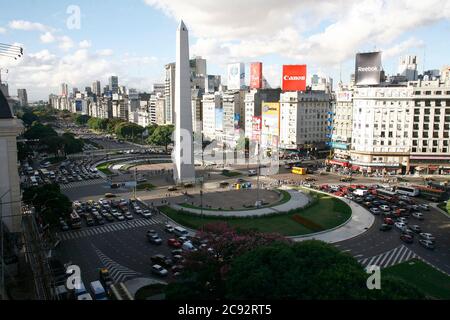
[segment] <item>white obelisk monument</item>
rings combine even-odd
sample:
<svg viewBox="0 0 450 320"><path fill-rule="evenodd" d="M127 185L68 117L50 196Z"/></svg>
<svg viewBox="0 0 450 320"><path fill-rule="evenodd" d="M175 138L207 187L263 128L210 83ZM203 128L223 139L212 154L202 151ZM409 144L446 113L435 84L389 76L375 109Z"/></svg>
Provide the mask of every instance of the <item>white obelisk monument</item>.
<svg viewBox="0 0 450 320"><path fill-rule="evenodd" d="M190 75L189 52L189 47L188 30L182 20L177 30L176 42L175 91L175 106L174 111L175 115L174 150L173 158L175 163L174 174L174 181L178 184L195 182L195 176L193 148L192 110L191 103L191 86Z"/></svg>

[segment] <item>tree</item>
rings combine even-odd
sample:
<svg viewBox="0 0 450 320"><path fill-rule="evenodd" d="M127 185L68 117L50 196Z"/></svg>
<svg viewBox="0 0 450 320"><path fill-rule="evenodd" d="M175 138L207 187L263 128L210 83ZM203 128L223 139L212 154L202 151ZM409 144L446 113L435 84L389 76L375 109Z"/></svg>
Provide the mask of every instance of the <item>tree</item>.
<svg viewBox="0 0 450 320"><path fill-rule="evenodd" d="M74 120L75 124L80 125L86 125L88 121L89 121L91 117L88 115L76 115Z"/></svg>
<svg viewBox="0 0 450 320"><path fill-rule="evenodd" d="M118 123L115 127L115 134L120 137L125 138L133 138L141 135L144 130L144 128L134 123L126 122L121 122L123 123Z"/></svg>
<svg viewBox="0 0 450 320"><path fill-rule="evenodd" d="M59 217L67 217L71 213L72 203L68 197L61 193L59 185L55 184L43 185L45 186L26 188L23 193L23 201L27 204L34 206L44 224L48 224L54 227L58 226Z"/></svg>
<svg viewBox="0 0 450 320"><path fill-rule="evenodd" d="M29 129L24 133L24 137L27 139L32 139L30 140L38 139L42 139L46 137L53 136L57 136L57 132L50 126L48 125L44 125L39 122L35 121Z"/></svg>
<svg viewBox="0 0 450 320"><path fill-rule="evenodd" d="M24 123L27 126L31 126L33 122L38 121L39 119L32 111L28 110L26 110L20 117L20 118Z"/></svg>
<svg viewBox="0 0 450 320"><path fill-rule="evenodd" d="M115 133L116 127L118 125L121 123L127 122L121 119L114 118L109 120L107 124L106 130L110 133L112 134Z"/></svg>
<svg viewBox="0 0 450 320"><path fill-rule="evenodd" d="M90 118L87 122L88 127L94 130L97 130L104 131L107 129L108 119L94 118Z"/></svg>
<svg viewBox="0 0 450 320"><path fill-rule="evenodd" d="M368 275L355 258L324 242L312 240L295 243L279 235L262 234L256 231L242 231L236 230L223 223L207 226L197 234L199 239L206 240L208 249L201 249L195 252L185 254L184 270L179 282L169 284L165 292L168 299L206 299L210 300L225 299L237 300L244 299L265 299L269 300L296 299L423 299L424 295L414 287L391 278L382 279L381 290L369 290L366 285Z"/></svg>
<svg viewBox="0 0 450 320"><path fill-rule="evenodd" d="M58 156L60 151L63 150L65 142L63 138L59 136L46 136L41 139L41 144L45 145L48 153L54 154L56 158Z"/></svg>
<svg viewBox="0 0 450 320"><path fill-rule="evenodd" d="M175 129L173 125L167 125L165 126L159 126L155 129L153 133L146 141L150 144L161 146L165 146L165 149L167 153L168 145L173 142L172 139L172 135Z"/></svg>
<svg viewBox="0 0 450 320"><path fill-rule="evenodd" d="M22 142L17 142L18 160L21 161L26 160L28 156L28 155L32 153L32 151L29 144Z"/></svg>
<svg viewBox="0 0 450 320"><path fill-rule="evenodd" d="M80 139L76 139L74 135L72 133L66 132L65 131L62 136L64 151L65 154L69 154L78 153L83 151L84 142Z"/></svg>

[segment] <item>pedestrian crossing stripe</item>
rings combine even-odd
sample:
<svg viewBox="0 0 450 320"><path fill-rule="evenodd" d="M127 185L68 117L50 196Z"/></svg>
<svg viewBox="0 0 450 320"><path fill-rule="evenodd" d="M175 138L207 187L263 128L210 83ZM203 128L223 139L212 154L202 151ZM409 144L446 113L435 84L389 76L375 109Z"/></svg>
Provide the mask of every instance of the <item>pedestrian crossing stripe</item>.
<svg viewBox="0 0 450 320"><path fill-rule="evenodd" d="M111 224L101 226L93 227L89 229L72 231L64 232L59 234L60 241L64 241L77 239L89 237L105 233L142 227L156 224L160 224L163 222L153 218L148 219L138 219L131 221L118 222Z"/></svg>
<svg viewBox="0 0 450 320"><path fill-rule="evenodd" d="M393 249L378 255L358 260L365 268L369 266L374 265L378 266L382 268L386 268L418 257L415 253L404 245L399 246Z"/></svg>
<svg viewBox="0 0 450 320"><path fill-rule="evenodd" d="M65 190L75 188L84 186L100 184L105 182L105 180L101 178L97 178L99 179L87 180L81 181L71 182L67 184L60 184L60 186L61 190Z"/></svg>
<svg viewBox="0 0 450 320"><path fill-rule="evenodd" d="M138 277L143 275L141 273L137 272L126 267L118 263L111 259L98 249L93 246L93 247L103 266L107 268L112 278L116 282L123 282L129 279Z"/></svg>

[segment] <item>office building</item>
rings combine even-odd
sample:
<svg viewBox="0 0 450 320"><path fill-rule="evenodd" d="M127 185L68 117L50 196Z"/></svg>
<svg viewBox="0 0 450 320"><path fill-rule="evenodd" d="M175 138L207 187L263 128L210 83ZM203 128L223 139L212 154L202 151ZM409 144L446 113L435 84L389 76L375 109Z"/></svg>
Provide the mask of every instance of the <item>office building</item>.
<svg viewBox="0 0 450 320"><path fill-rule="evenodd" d="M27 93L26 89L18 89L17 92L19 103L20 106L28 106L28 102Z"/></svg>

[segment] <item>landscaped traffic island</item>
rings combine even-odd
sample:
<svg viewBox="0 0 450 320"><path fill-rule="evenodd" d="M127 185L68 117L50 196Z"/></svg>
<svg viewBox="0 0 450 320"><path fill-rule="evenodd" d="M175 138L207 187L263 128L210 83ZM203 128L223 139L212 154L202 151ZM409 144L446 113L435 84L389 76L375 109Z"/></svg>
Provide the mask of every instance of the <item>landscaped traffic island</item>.
<svg viewBox="0 0 450 320"><path fill-rule="evenodd" d="M289 211L284 213L281 212L257 217L233 217L206 215L201 216L197 214L179 210L167 206L159 207L163 213L176 222L184 226L195 229L199 229L206 224L218 222L226 222L232 226L237 228L248 229L255 229L261 232L272 233L279 233L285 236L291 236L306 235L331 229L339 226L348 221L352 213L350 207L341 200L332 196L325 194L310 191L311 202L306 207Z"/></svg>

